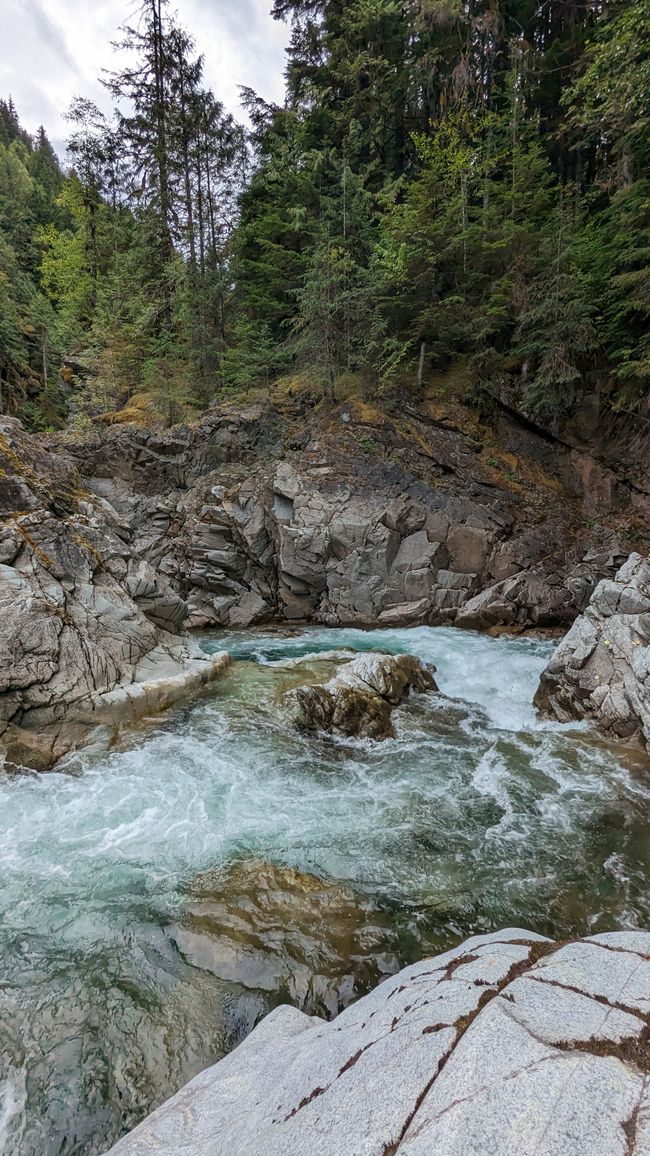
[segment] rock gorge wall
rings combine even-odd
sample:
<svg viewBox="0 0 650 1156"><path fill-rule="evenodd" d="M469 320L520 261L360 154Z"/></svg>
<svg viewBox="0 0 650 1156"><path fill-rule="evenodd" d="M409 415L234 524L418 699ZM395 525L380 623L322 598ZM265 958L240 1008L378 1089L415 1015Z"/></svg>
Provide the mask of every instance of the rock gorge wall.
<svg viewBox="0 0 650 1156"><path fill-rule="evenodd" d="M440 408L426 402L397 419L358 403L325 414L309 411L288 416L271 405L215 409L197 426L162 432L131 426L109 428L91 442L66 445L90 489L112 507L137 559L148 562L188 603L188 627L241 627L272 619L340 625L451 624L481 628L496 626L567 625L583 610L598 579L613 575L629 551L629 533L646 512L643 499L599 462L501 415L494 430L472 424L460 407Z"/></svg>
<svg viewBox="0 0 650 1156"><path fill-rule="evenodd" d="M105 428L85 436L29 437L14 418L0 419L0 584L2 681L0 685L0 734L8 763L46 769L99 725L101 742L109 741L115 727L172 704L218 675L225 659L208 659L183 632L186 627L243 627L266 621L354 626L444 624L474 627L568 626L585 607L598 580L612 577L648 525L646 497L601 462L501 413L489 427L457 403L424 402L396 416L358 401L328 409L295 397L289 405L216 406L198 424L165 431L132 424Z"/></svg>
<svg viewBox="0 0 650 1156"><path fill-rule="evenodd" d="M207 657L183 632L187 604L145 560L134 558L129 543L110 508L87 492L68 458L49 453L12 418L0 420L0 742L8 767L49 770L62 755L92 740L106 747L119 727L178 702L217 676L228 661L225 655Z"/></svg>

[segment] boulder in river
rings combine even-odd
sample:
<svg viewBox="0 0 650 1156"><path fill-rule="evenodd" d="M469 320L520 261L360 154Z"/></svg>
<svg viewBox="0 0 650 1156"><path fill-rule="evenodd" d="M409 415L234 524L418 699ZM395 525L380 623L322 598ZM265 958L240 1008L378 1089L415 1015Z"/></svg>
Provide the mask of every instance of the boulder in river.
<svg viewBox="0 0 650 1156"><path fill-rule="evenodd" d="M534 702L542 711L562 721L587 718L594 721L602 731L618 738L642 738L650 744L650 561L634 552L618 571L613 581L602 580L595 589L585 613L577 619L556 650L542 674Z"/></svg>
<svg viewBox="0 0 650 1156"><path fill-rule="evenodd" d="M310 731L323 731L339 735L385 739L395 735L391 719L392 709L401 702L411 689L421 692L438 689L433 674L435 668L412 656L370 653L359 655L337 668L332 678L326 683L293 688L284 694L282 701L283 708L293 724L299 729Z"/></svg>
<svg viewBox="0 0 650 1156"><path fill-rule="evenodd" d="M607 933L563 944L517 928L471 938L455 949L405 968L328 1024L285 1004L269 1014L234 1052L199 1075L110 1151L115 1156L278 1156L488 1156L524 1156L646 1156L650 1151L650 1110L648 1016L650 1005L650 933Z"/></svg>

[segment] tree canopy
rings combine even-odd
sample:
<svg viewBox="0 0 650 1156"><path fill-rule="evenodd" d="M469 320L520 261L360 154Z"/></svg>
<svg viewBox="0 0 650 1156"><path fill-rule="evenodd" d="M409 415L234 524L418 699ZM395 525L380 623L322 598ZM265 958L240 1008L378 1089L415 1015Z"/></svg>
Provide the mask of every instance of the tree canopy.
<svg viewBox="0 0 650 1156"><path fill-rule="evenodd" d="M610 384L613 402L633 406L646 394L650 366L650 172L650 0L274 0L273 16L290 24L284 104L269 105L249 89L241 94L250 125L244 129L204 85L203 60L163 0L147 0L120 33L121 68L103 80L116 105L110 118L81 96L70 107L69 168L63 172L42 128L34 139L22 129L11 100L0 102L0 405L38 426L61 423L74 407L92 415L147 390L165 421L210 402L218 392L239 391L300 370L328 398L344 375L356 374L368 393L420 389L425 378L463 362L475 398L504 391L530 414L558 423L597 382ZM91 350L95 386L71 397L58 373L61 360Z"/></svg>

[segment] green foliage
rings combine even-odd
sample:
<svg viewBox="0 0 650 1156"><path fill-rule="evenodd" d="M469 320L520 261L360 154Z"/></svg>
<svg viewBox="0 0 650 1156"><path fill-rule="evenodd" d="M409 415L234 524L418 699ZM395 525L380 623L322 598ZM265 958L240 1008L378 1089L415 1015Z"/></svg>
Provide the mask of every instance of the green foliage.
<svg viewBox="0 0 650 1156"><path fill-rule="evenodd" d="M60 424L62 411L58 400L54 404L51 391L47 400L47 417L39 410L39 396L54 383L50 379L56 363L56 317L45 296L39 274L40 253L39 230L60 219L62 211L56 203L63 181L59 167L42 128L34 140L21 129L16 111L11 102L0 101L0 412L21 412L33 425Z"/></svg>
<svg viewBox="0 0 650 1156"><path fill-rule="evenodd" d="M146 388L163 422L174 421L227 392L268 388L283 374L300 374L332 400L341 377L354 374L369 395L406 387L423 391L428 375L446 373L456 361L469 369L469 393L479 400L496 393L548 425L559 424L595 382L613 382L615 404L635 405L647 392L650 369L650 192L648 162L650 99L650 0L575 0L539 5L526 0L425 0L415 5L383 0L274 0L274 16L291 22L286 102L281 108L243 90L251 128L246 134L203 83L203 60L163 0L142 0L137 19L124 27L119 69L104 80L118 107L108 119L90 101L77 97L70 110L69 172L64 176L42 129L33 139L22 129L12 102L0 102L0 384L3 405L40 427L64 420L64 392L55 370L60 354L89 350L97 368L92 376L67 388L72 411L91 418Z"/></svg>
<svg viewBox="0 0 650 1156"><path fill-rule="evenodd" d="M615 0L605 6L580 65L580 73L574 85L563 94L563 103L567 109L569 121L593 143L601 165L613 160L618 168L617 183L629 186L642 167L647 166L650 137L650 0Z"/></svg>

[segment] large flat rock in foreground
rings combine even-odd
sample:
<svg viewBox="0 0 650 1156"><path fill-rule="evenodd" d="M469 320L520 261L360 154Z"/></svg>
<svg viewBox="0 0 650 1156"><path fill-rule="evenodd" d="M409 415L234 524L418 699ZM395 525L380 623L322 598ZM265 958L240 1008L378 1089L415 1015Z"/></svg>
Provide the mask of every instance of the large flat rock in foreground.
<svg viewBox="0 0 650 1156"><path fill-rule="evenodd" d="M645 1156L650 1153L650 933L609 933L561 945L519 928L489 935L476 936L450 952L406 968L328 1023L285 1005L270 1013L235 1051L197 1077L111 1150L112 1156L391 1156Z"/></svg>

